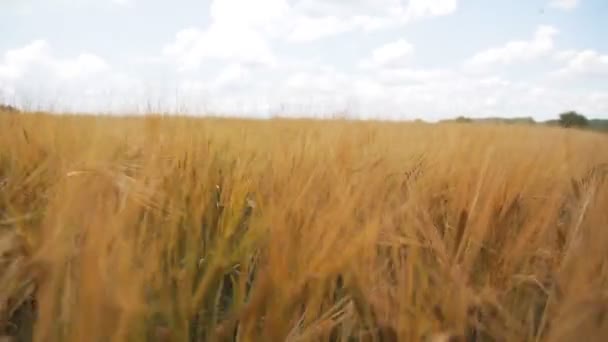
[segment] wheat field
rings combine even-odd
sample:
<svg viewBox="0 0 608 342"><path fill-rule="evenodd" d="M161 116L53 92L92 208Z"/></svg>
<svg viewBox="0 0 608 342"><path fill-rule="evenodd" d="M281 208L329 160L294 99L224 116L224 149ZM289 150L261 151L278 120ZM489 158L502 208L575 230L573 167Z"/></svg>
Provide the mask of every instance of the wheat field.
<svg viewBox="0 0 608 342"><path fill-rule="evenodd" d="M608 341L608 135L568 129L519 125L405 123L274 119L264 121L170 116L118 117L30 114L0 115L0 336L8 341L550 341Z"/></svg>

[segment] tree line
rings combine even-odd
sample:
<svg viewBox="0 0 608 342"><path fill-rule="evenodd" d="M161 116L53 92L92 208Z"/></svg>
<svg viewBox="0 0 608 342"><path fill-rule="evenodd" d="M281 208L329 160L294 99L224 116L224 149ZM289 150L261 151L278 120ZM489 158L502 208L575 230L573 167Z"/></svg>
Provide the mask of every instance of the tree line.
<svg viewBox="0 0 608 342"><path fill-rule="evenodd" d="M558 118L550 120L537 122L532 117L506 118L502 118L498 117L494 118L471 118L464 116L460 116L454 119L443 120L442 122L469 123L476 122L501 123L506 124L544 124L552 126L558 126L566 128L573 128L599 130L608 132L608 119L589 119L585 116L575 111L568 111L563 113L559 114Z"/></svg>
<svg viewBox="0 0 608 342"><path fill-rule="evenodd" d="M460 116L454 119L443 120L439 122L469 123L476 122L505 123L510 124L535 124L539 123L554 126L560 126L566 128L574 128L600 130L608 132L608 119L589 119L585 116L575 111L569 111L559 114L559 118L542 122L536 122L532 117L508 118L477 118L475 119L464 116ZM0 103L0 113L17 113L21 112L17 107Z"/></svg>

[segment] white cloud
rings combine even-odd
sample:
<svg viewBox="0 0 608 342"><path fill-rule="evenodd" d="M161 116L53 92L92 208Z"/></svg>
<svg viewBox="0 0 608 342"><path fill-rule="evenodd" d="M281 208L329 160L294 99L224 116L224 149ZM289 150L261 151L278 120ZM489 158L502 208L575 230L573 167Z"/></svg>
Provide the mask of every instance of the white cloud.
<svg viewBox="0 0 608 342"><path fill-rule="evenodd" d="M390 68L362 69L363 72L342 72L329 67L305 71L293 71L283 85L277 84L274 93L278 98L285 99L295 108L305 108L315 113L323 113L327 114L344 109L350 110L352 115L365 118L374 116L387 119L424 117L426 119L437 119L461 114L472 115L514 115L513 112L499 112L512 101L530 97L532 85L512 83L498 77L486 78L467 77L454 71L438 69ZM523 109L523 105L514 104L510 110L518 111L516 115L524 115L531 107Z"/></svg>
<svg viewBox="0 0 608 342"><path fill-rule="evenodd" d="M582 51L566 51L558 53L557 58L559 60L566 61L566 66L557 71L556 75L569 77L574 76L608 76L608 55L603 55L594 50L584 50Z"/></svg>
<svg viewBox="0 0 608 342"><path fill-rule="evenodd" d="M578 54L578 50L561 50L563 51L558 51L553 57L556 61L563 62L567 62Z"/></svg>
<svg viewBox="0 0 608 342"><path fill-rule="evenodd" d="M220 88L231 86L243 86L247 82L249 77L251 73L248 69L239 64L233 64L228 66L220 72L214 82L215 87Z"/></svg>
<svg viewBox="0 0 608 342"><path fill-rule="evenodd" d="M76 58L71 60L56 61L55 66L58 76L64 79L71 79L79 77L86 77L106 71L110 69L109 65L101 58L95 55L87 53L83 53Z"/></svg>
<svg viewBox="0 0 608 342"><path fill-rule="evenodd" d="M23 97L30 97L26 102L31 102L43 106L56 105L61 102L84 107L90 106L95 103L107 105L104 97L108 92L113 91L120 93L124 90L142 86L138 81L124 74L114 71L106 61L97 55L85 52L71 58L60 58L54 55L50 46L45 40L36 40L23 47L8 50L0 60L0 89L5 94Z"/></svg>
<svg viewBox="0 0 608 342"><path fill-rule="evenodd" d="M389 119L421 117L432 120L460 115L479 116L517 116L532 115L545 119L551 118L566 108L573 108L589 115L600 113L608 106L608 92L585 92L554 88L551 84L516 82L496 76L471 76L454 69L435 68L425 69L414 66L396 67L389 63L372 68L347 71L306 60L300 62L284 63L277 69L253 69L247 65L236 62L224 64L215 75L206 80L187 74L176 80L179 90L179 103L193 110L264 116L280 110L287 115L303 114L323 116L346 109L354 116L362 118L376 117ZM138 106L159 99L162 108L172 109L177 100L168 92L151 93L140 90L146 88L142 82L115 72L101 58L83 53L70 58L56 58L47 42L39 41L6 53L0 63L0 89L6 97L25 87L42 84L50 90L61 89L60 99L70 98L71 105L88 110L102 110L110 108L143 108ZM606 58L597 52L582 51L561 53L565 64L575 70L594 70L593 66L604 63ZM388 53L376 56L394 56L402 54ZM38 101L52 101L54 97L50 96ZM190 41L186 33L182 38L183 42ZM377 57L379 61L393 60ZM397 47L407 45L392 43Z"/></svg>
<svg viewBox="0 0 608 342"><path fill-rule="evenodd" d="M51 53L50 45L45 40L37 40L23 47L7 51L0 66L0 78L17 80L35 71L41 71L52 74L57 79L69 79L87 77L109 70L109 65L100 57L90 53L83 53L75 58L69 59L61 59L55 58Z"/></svg>
<svg viewBox="0 0 608 342"><path fill-rule="evenodd" d="M405 64L414 51L414 46L404 39L400 39L398 40L384 45L372 51L372 55L370 59L361 60L360 66L365 68L370 67L390 67L401 66Z"/></svg>
<svg viewBox="0 0 608 342"><path fill-rule="evenodd" d="M507 87L513 85L513 83L511 82L496 76L492 76L492 77L483 78L479 80L479 84L482 86L495 87Z"/></svg>
<svg viewBox="0 0 608 342"><path fill-rule="evenodd" d="M595 91L587 95L587 101L586 105L590 107L590 109L597 113L608 113L608 92Z"/></svg>
<svg viewBox="0 0 608 342"><path fill-rule="evenodd" d="M177 32L175 41L163 47L163 55L177 64L180 71L186 71L199 68L207 60L213 59L236 63L263 65L272 65L277 62L266 36L262 33L270 22L284 14L288 7L286 0L262 0L253 2L245 0L214 0L210 5L211 23L206 29L188 28Z"/></svg>
<svg viewBox="0 0 608 342"><path fill-rule="evenodd" d="M457 9L457 0L410 0L404 3L400 0L358 0L354 1L334 0L262 0L258 1L240 0L213 0L211 4L211 15L213 23L220 25L232 27L243 27L263 33L266 37L284 39L294 42L311 41L355 30L369 31L401 25L415 20L451 14Z"/></svg>
<svg viewBox="0 0 608 342"><path fill-rule="evenodd" d="M10 50L5 53L3 61L0 65L0 78L9 79L17 79L23 76L30 66L34 64L38 64L47 65L51 63L49 46L44 40L37 40L22 48Z"/></svg>
<svg viewBox="0 0 608 342"><path fill-rule="evenodd" d="M389 68L361 69L355 72L339 71L330 67L314 68L305 71L295 70L289 75L283 84L277 84L271 90L277 97L268 99L271 109L279 104L277 99L281 99L293 108L306 108L302 112L312 115L321 115L345 109L350 110L353 116L364 118L375 117L388 119L399 118L423 118L429 120L434 120L462 115L477 117L487 117L491 116L512 117L531 116L542 120L551 119L567 108L574 108L591 116L602 114L606 112L608 92L589 93L582 90L562 89L542 80L524 82L511 80L496 76L482 76L468 75L453 69Z"/></svg>
<svg viewBox="0 0 608 342"><path fill-rule="evenodd" d="M561 76L608 75L606 53L593 50L557 50L554 46L558 31L550 26L542 26L513 41L505 40L465 61L454 59L463 52L462 47L450 46L443 56L424 57L436 52L415 29L403 37L422 44L414 47L405 39L389 40L405 31L403 26L418 21L449 15L457 11L459 1L450 0L207 0L209 19L203 26L180 29L158 54L131 61L129 73L140 72L137 79L125 75L100 56L87 52L68 54L53 51L46 41L38 41L0 55L0 96L15 96L29 92L39 102L61 98L76 108L92 109L139 108L144 111L149 102L158 110L186 107L193 112L203 112L258 115L273 113L284 107L290 113L321 115L345 109L360 117L438 119L457 115L482 116L515 116L532 115L542 118L549 118L566 109L573 108L591 116L608 111L608 94L599 82L588 82L582 88L569 81L557 85L556 79L522 73L549 62L562 68L555 72ZM327 45L316 41L333 36L331 43L349 46L348 50L335 52L338 47L332 47L332 56L328 56ZM95 6L112 13L112 3L132 4L134 0L96 1ZM511 68L503 75L491 66L525 64L525 69ZM51 0L73 8L79 2L75 0ZM136 50L114 54L112 58L137 55ZM89 7L93 0L84 0ZM442 26L440 32L450 28Z"/></svg>
<svg viewBox="0 0 608 342"><path fill-rule="evenodd" d="M293 41L310 41L354 30L370 31L385 28L396 27L416 20L452 14L457 10L458 0L410 0L405 2L398 0L359 0L355 1L333 0L297 0L288 15L291 17L287 38Z"/></svg>
<svg viewBox="0 0 608 342"><path fill-rule="evenodd" d="M340 89L345 86L348 80L347 76L333 69L333 68L326 67L316 72L298 71L287 78L285 85L290 89L300 92L318 93L331 92L336 92Z"/></svg>
<svg viewBox="0 0 608 342"><path fill-rule="evenodd" d="M371 18L389 18L390 20L403 23L418 19L448 15L454 13L458 6L458 0L411 0L407 1L395 0L356 0L352 1L336 0L300 0L294 2L294 9L303 15L320 17L325 16L351 17L363 16L367 16Z"/></svg>
<svg viewBox="0 0 608 342"><path fill-rule="evenodd" d="M215 23L220 23L224 25L235 26L243 26L251 28L258 28L269 22L285 15L289 10L289 6L286 0L259 0L255 1L243 0L212 0L210 7L211 17Z"/></svg>
<svg viewBox="0 0 608 342"><path fill-rule="evenodd" d="M205 31L194 28L185 29L177 33L175 41L164 47L163 54L177 64L180 71L185 71L198 68L205 60L214 59L230 62L259 65L272 65L276 63L276 59L264 37L256 31L236 26L215 24Z"/></svg>
<svg viewBox="0 0 608 342"><path fill-rule="evenodd" d="M290 41L296 42L313 41L325 37L338 34L352 30L358 25L353 19L345 19L334 16L316 17L310 17L302 16L295 19L293 27L286 38Z"/></svg>
<svg viewBox="0 0 608 342"><path fill-rule="evenodd" d="M574 9L579 6L580 1L578 0L552 0L549 5L551 7L563 10L570 10Z"/></svg>
<svg viewBox="0 0 608 342"><path fill-rule="evenodd" d="M411 19L416 18L432 17L437 16L442 16L450 14L456 11L458 4L458 0L410 0L408 5L405 9L406 16Z"/></svg>
<svg viewBox="0 0 608 342"><path fill-rule="evenodd" d="M312 0L297 0L292 2L294 11L307 16L325 16L330 15L348 17L365 14L373 16L385 16L387 12L394 8L401 7L401 0Z"/></svg>
<svg viewBox="0 0 608 342"><path fill-rule="evenodd" d="M187 71L199 68L207 60L217 60L247 65L276 66L277 59L273 52L271 41L277 39L293 42L308 42L358 29L368 31L398 25L417 19L451 14L457 7L457 0L411 0L405 4L398 0L359 0L355 2L340 0L298 0L294 1L280 0L213 0L210 5L211 24L205 28L188 28L177 33L175 40L164 47L163 56L167 59L176 63L180 71ZM400 51L384 51L379 54L396 53L404 53ZM392 58L387 55L373 57L378 58ZM402 49L408 47L396 46Z"/></svg>
<svg viewBox="0 0 608 342"><path fill-rule="evenodd" d="M509 42L502 46L493 48L477 53L472 59L468 61L468 66L479 67L486 67L494 65L507 65L522 62L529 62L539 58L545 56L554 49L554 37L560 32L552 26L539 26L531 40L517 40Z"/></svg>
<svg viewBox="0 0 608 342"><path fill-rule="evenodd" d="M424 83L440 81L454 75L454 73L447 70L435 69L396 68L394 69L382 69L377 71L374 76L381 84L388 85L404 85L416 83Z"/></svg>

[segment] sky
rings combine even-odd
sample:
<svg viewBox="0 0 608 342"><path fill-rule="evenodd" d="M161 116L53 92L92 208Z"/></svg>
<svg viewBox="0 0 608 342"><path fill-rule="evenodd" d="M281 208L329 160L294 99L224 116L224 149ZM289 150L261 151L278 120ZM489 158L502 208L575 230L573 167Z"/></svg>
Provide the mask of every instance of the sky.
<svg viewBox="0 0 608 342"><path fill-rule="evenodd" d="M589 117L608 118L608 0L181 0L0 0L0 101L32 109L109 113L143 113L152 111L260 117L286 116L347 117L409 120L418 118L430 121L462 115L472 117L533 117L538 120L552 119L567 110L575 110Z"/></svg>

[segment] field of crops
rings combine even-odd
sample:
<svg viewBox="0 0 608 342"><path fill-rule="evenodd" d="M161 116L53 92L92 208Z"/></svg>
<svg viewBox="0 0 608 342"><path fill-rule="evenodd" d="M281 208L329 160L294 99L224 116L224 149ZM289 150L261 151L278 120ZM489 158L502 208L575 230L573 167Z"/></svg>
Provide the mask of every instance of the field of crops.
<svg viewBox="0 0 608 342"><path fill-rule="evenodd" d="M258 121L154 116L124 118L23 114L0 114L0 336L7 340L28 341L562 341L607 341L608 333L608 135L568 129L488 124L446 124L293 120Z"/></svg>

